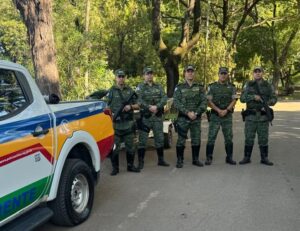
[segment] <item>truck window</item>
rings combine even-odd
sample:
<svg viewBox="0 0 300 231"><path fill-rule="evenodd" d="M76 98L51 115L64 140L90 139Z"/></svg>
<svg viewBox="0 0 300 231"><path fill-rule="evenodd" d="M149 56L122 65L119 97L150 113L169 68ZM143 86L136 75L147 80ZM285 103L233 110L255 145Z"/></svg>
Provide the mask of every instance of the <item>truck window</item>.
<svg viewBox="0 0 300 231"><path fill-rule="evenodd" d="M15 113L21 108L27 104L26 98L24 93L21 87L15 74L15 72L9 70L1 69L0 70L0 119L2 119L5 115L5 117Z"/></svg>

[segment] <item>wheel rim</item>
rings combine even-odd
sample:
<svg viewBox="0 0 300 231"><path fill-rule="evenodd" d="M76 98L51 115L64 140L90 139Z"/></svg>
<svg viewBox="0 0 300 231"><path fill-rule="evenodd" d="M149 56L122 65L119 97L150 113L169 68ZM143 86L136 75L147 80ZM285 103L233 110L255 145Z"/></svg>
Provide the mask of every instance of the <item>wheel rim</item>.
<svg viewBox="0 0 300 231"><path fill-rule="evenodd" d="M77 174L72 183L71 194L71 200L73 209L78 213L79 213L83 212L87 205L89 200L89 186L87 178L83 175L81 174Z"/></svg>

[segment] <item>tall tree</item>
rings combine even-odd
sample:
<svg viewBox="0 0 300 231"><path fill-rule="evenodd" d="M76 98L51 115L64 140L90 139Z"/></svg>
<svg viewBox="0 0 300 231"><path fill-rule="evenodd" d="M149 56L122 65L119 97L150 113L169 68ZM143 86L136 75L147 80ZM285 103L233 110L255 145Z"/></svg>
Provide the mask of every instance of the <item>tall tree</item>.
<svg viewBox="0 0 300 231"><path fill-rule="evenodd" d="M52 0L14 0L14 2L21 15L24 22L27 28L27 32L31 49L32 56L35 74L37 83L43 95L48 95L54 93L60 96L59 78L58 71L56 63L56 55L53 32L52 25Z"/></svg>
<svg viewBox="0 0 300 231"><path fill-rule="evenodd" d="M179 0L179 2L184 9L184 15L180 18L181 22L181 31L180 38L178 41L177 46L172 46L171 44L167 44L164 38L161 25L162 23L161 4L162 0L152 0L152 42L156 49L167 76L167 94L170 98L173 95L174 89L179 80L179 65L183 59L199 40L200 36L201 17L201 13L200 0L191 0L189 1ZM172 18L172 16L167 16L168 18Z"/></svg>
<svg viewBox="0 0 300 231"><path fill-rule="evenodd" d="M227 50L225 58L226 65L228 65L229 60L232 53L236 51L237 39L246 21L247 17L251 14L253 10L256 6L261 0L244 0L242 1L238 0L229 2L229 0L223 0L220 5L213 2L209 2L210 8L214 16L214 24L221 30L222 38L226 41L227 45Z"/></svg>
<svg viewBox="0 0 300 231"><path fill-rule="evenodd" d="M285 66L288 59L288 53L292 44L292 43L300 29L298 22L294 23L288 35L287 33L287 39L284 43L282 48L281 51L279 51L276 33L275 22L276 21L272 21L271 27L273 44L273 68L274 66L273 73L273 78L272 82L276 90L278 87L279 81L282 77L283 79L284 71L284 66ZM295 1L296 7L296 18L299 19L300 15L300 0ZM277 14L277 4L275 0L273 0L273 18L276 18ZM287 83L289 83L289 78L288 80L289 75L287 75ZM288 85L287 87L289 87L289 84Z"/></svg>

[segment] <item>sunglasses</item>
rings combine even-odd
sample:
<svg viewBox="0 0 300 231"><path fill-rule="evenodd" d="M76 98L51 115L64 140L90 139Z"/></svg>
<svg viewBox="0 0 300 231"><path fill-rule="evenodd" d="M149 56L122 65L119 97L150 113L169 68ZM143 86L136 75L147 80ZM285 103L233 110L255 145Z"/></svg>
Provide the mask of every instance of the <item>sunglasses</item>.
<svg viewBox="0 0 300 231"><path fill-rule="evenodd" d="M186 70L186 72L193 72L195 71L191 69L187 69L189 70Z"/></svg>
<svg viewBox="0 0 300 231"><path fill-rule="evenodd" d="M152 75L153 73L154 72L150 71L145 74L147 75Z"/></svg>
<svg viewBox="0 0 300 231"><path fill-rule="evenodd" d="M118 78L125 78L125 75L118 75Z"/></svg>
<svg viewBox="0 0 300 231"><path fill-rule="evenodd" d="M225 72L220 72L220 75L227 75L229 73Z"/></svg>
<svg viewBox="0 0 300 231"><path fill-rule="evenodd" d="M258 69L253 71L255 72L253 73L261 73L262 71Z"/></svg>

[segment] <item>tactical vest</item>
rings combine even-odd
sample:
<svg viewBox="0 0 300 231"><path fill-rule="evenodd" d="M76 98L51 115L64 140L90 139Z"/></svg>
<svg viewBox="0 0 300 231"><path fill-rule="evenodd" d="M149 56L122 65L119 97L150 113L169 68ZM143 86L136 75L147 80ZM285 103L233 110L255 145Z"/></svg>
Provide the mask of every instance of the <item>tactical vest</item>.
<svg viewBox="0 0 300 231"><path fill-rule="evenodd" d="M177 86L181 92L182 98L182 103L187 107L185 108L189 111L196 111L200 105L201 103L201 93L203 93L204 89L202 85L195 83L192 84L192 86L190 86L186 83L182 83Z"/></svg>
<svg viewBox="0 0 300 231"><path fill-rule="evenodd" d="M109 91L108 96L109 99L108 104L113 113L116 113L122 105L123 102L129 98L129 97L133 92L133 91L130 87L126 86L122 89L118 88L117 86L113 86ZM131 110L127 112L122 112L119 119L122 121L123 120L133 120L133 111ZM134 104L133 99L131 103L132 104Z"/></svg>
<svg viewBox="0 0 300 231"><path fill-rule="evenodd" d="M270 99L272 92L271 86L267 81L263 80L259 83L259 90L261 94L267 102ZM249 95L259 95L256 84L258 83L255 81L250 81L247 83L246 90ZM260 110L263 108L263 104L259 101L252 100L248 102L247 103L247 109L251 109Z"/></svg>
<svg viewBox="0 0 300 231"><path fill-rule="evenodd" d="M230 83L222 84L218 82L216 82L211 84L210 83L208 95L210 95L214 98L212 98L212 102L219 108L222 109L226 109L230 103L231 103L233 98L232 98L235 93L234 90L234 86L231 84Z"/></svg>

